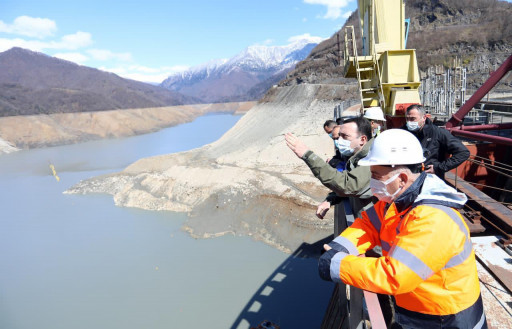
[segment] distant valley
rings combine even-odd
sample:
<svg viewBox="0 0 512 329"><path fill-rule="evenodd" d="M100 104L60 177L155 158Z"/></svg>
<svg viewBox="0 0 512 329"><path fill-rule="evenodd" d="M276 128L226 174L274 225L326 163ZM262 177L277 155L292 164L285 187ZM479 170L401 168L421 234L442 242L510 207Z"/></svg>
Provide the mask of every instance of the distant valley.
<svg viewBox="0 0 512 329"><path fill-rule="evenodd" d="M294 68L295 64L305 59L317 44L313 39L304 38L285 46L250 46L232 58L224 60L214 60L169 77L159 85L150 84L123 78L115 74L84 66L36 52L16 47L0 53L0 116L34 115L41 114L89 112L123 109L150 108L191 104L221 103L259 100L271 86L277 84Z"/></svg>
<svg viewBox="0 0 512 329"><path fill-rule="evenodd" d="M198 116L213 112L246 113L272 85L277 84L298 62L306 57L317 44L305 39L289 45L280 47L252 46L231 59L202 66L169 78L159 86L122 78L115 74L84 66L36 52L20 48L12 48L0 54L0 154L17 150L81 142L98 139L124 137L156 131L163 128L190 121Z"/></svg>
<svg viewBox="0 0 512 329"><path fill-rule="evenodd" d="M0 54L0 116L29 115L59 113L67 113L135 108L144 108L199 103L197 99L157 86L122 78L114 74L105 72L21 48L13 48Z"/></svg>

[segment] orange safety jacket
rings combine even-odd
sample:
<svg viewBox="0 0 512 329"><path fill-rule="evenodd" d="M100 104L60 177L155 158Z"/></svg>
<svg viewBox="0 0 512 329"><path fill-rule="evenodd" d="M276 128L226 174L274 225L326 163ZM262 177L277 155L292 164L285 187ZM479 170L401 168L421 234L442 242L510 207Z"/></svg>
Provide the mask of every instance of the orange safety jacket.
<svg viewBox="0 0 512 329"><path fill-rule="evenodd" d="M470 238L469 230L460 214L455 208L461 208L467 199L463 194L457 192L435 176L422 174L396 201L389 205L380 201L367 211L330 244L334 249L330 251L329 262L330 278L334 281L341 281L361 289L377 293L394 295L397 306L410 311L432 315L452 315L469 308L479 299L480 291L475 257ZM376 246L382 246L382 258L369 258L357 257ZM322 276L322 257L319 263L319 270ZM481 316L479 321L486 321L482 310Z"/></svg>

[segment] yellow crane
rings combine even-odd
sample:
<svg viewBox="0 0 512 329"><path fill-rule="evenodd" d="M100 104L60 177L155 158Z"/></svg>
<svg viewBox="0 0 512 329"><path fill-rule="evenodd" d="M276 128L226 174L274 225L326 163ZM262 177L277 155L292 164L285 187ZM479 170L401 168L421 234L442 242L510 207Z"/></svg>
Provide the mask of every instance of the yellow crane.
<svg viewBox="0 0 512 329"><path fill-rule="evenodd" d="M407 106L420 103L419 91L420 79L415 49L406 49L406 41L408 30L408 25L405 19L405 10L402 0L358 0L359 19L361 28L362 54L358 54L358 48L354 26L346 26L345 31L345 47L344 51L345 67L345 78L357 78L362 109L374 106L380 106L389 119L397 116L400 121L405 114Z"/></svg>

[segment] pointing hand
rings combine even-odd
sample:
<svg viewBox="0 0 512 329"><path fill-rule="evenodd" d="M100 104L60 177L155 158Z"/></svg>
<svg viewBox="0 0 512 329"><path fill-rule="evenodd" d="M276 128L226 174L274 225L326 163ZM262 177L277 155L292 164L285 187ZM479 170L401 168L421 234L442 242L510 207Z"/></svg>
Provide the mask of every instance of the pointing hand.
<svg viewBox="0 0 512 329"><path fill-rule="evenodd" d="M300 158L304 155L309 148L299 139L291 133L287 133L285 136L286 143L289 148Z"/></svg>

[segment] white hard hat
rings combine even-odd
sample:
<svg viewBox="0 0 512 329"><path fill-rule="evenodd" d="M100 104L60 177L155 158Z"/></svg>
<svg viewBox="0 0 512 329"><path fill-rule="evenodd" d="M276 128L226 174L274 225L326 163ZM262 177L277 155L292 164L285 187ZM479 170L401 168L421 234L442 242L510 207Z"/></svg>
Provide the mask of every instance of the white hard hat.
<svg viewBox="0 0 512 329"><path fill-rule="evenodd" d="M365 110L364 117L370 120L385 121L385 120L382 109L381 108L377 106L378 107L370 107Z"/></svg>
<svg viewBox="0 0 512 329"><path fill-rule="evenodd" d="M362 166L381 165L401 165L418 164L424 162L425 160L422 147L418 139L411 133L403 129L391 129L382 132L376 137L367 156L359 160L358 164Z"/></svg>

